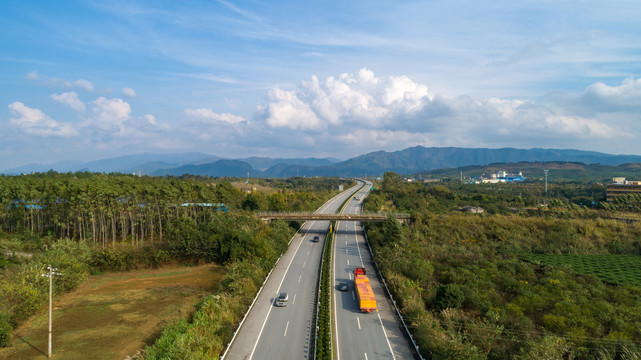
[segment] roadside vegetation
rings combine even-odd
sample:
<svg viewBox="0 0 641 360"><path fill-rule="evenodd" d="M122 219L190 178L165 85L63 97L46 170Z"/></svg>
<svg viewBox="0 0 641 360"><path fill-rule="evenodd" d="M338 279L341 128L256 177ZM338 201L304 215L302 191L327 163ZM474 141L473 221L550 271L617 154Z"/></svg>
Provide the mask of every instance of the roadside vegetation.
<svg viewBox="0 0 641 360"><path fill-rule="evenodd" d="M463 358L468 359L638 359L641 355L641 290L636 269L641 255L641 222L616 220L624 215L598 203L604 198L593 184L551 184L547 197L541 184L446 185L440 184L404 183L398 175L389 172L366 201L366 210L407 211L412 213L412 224L399 224L393 217L380 224L368 225L367 232L377 261L423 355L433 359ZM483 207L485 212L477 214L460 211L467 205ZM578 205L580 195L591 199L588 206Z"/></svg>
<svg viewBox="0 0 641 360"><path fill-rule="evenodd" d="M349 186L336 178L279 180L271 183L270 193L239 191L228 180L199 177L165 178L141 177L117 174L50 173L0 177L0 347L10 346L13 329L44 309L48 300L48 281L40 275L49 264L63 274L55 279L54 294L58 295L73 290L86 281L89 274L161 267L167 265L217 263L226 266L226 274L221 284L211 295L200 301L192 315L169 326L148 353L149 358L163 358L177 354L176 358L215 358L230 339L234 329L269 270L286 247L298 224L279 222L265 223L251 216L253 210L314 210L336 193L339 183Z"/></svg>

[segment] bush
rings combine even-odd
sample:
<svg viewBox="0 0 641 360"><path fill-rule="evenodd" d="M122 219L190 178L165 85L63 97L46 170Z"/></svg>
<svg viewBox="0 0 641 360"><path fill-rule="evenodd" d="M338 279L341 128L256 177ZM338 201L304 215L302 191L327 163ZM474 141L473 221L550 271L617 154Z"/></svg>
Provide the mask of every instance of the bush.
<svg viewBox="0 0 641 360"><path fill-rule="evenodd" d="M0 348L9 346L11 341L13 326L10 320L9 314L4 313L0 313Z"/></svg>
<svg viewBox="0 0 641 360"><path fill-rule="evenodd" d="M449 308L459 308L465 299L465 295L459 286L455 284L448 284L446 285L441 285L437 288L436 295L433 302L435 308L441 310Z"/></svg>

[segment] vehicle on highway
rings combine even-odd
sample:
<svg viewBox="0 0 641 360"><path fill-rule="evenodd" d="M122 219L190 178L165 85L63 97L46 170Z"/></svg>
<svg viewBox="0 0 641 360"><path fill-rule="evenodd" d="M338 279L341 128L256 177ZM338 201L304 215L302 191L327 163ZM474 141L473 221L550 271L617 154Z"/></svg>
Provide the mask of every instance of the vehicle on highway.
<svg viewBox="0 0 641 360"><path fill-rule="evenodd" d="M288 300L288 294L285 292L281 292L276 300L276 306L282 307L287 306Z"/></svg>
<svg viewBox="0 0 641 360"><path fill-rule="evenodd" d="M354 272L354 280L355 288L359 304L359 308L362 312L366 312L368 313L377 310L375 296L370 284L370 282L366 274L366 269L363 267L355 267Z"/></svg>
<svg viewBox="0 0 641 360"><path fill-rule="evenodd" d="M344 292L349 290L348 283L346 282L340 282L338 286L338 288L339 290Z"/></svg>
<svg viewBox="0 0 641 360"><path fill-rule="evenodd" d="M354 200L359 201L360 201L360 198L358 197L354 197Z"/></svg>
<svg viewBox="0 0 641 360"><path fill-rule="evenodd" d="M319 242L319 236L314 236L312 240L312 242Z"/></svg>

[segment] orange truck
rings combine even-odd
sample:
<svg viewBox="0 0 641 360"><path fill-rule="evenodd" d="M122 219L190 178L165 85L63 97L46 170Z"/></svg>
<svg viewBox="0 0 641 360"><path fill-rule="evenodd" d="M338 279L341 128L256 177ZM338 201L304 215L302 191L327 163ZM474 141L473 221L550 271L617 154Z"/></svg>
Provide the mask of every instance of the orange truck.
<svg viewBox="0 0 641 360"><path fill-rule="evenodd" d="M364 267L356 267L354 270L354 278L355 288L359 303L359 307L362 312L366 312L368 313L376 310L376 301L375 296L371 287L369 280L366 275L366 271Z"/></svg>

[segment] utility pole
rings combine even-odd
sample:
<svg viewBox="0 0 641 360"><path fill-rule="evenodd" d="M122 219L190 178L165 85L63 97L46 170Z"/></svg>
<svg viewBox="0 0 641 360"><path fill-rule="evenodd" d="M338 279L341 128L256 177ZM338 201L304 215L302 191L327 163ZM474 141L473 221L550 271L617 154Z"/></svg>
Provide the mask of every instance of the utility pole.
<svg viewBox="0 0 641 360"><path fill-rule="evenodd" d="M54 268L50 265L47 267L48 273L40 275L49 278L49 319L48 342L48 357L51 357L52 353L52 297L53 275L62 275L61 273L55 272L59 269Z"/></svg>

